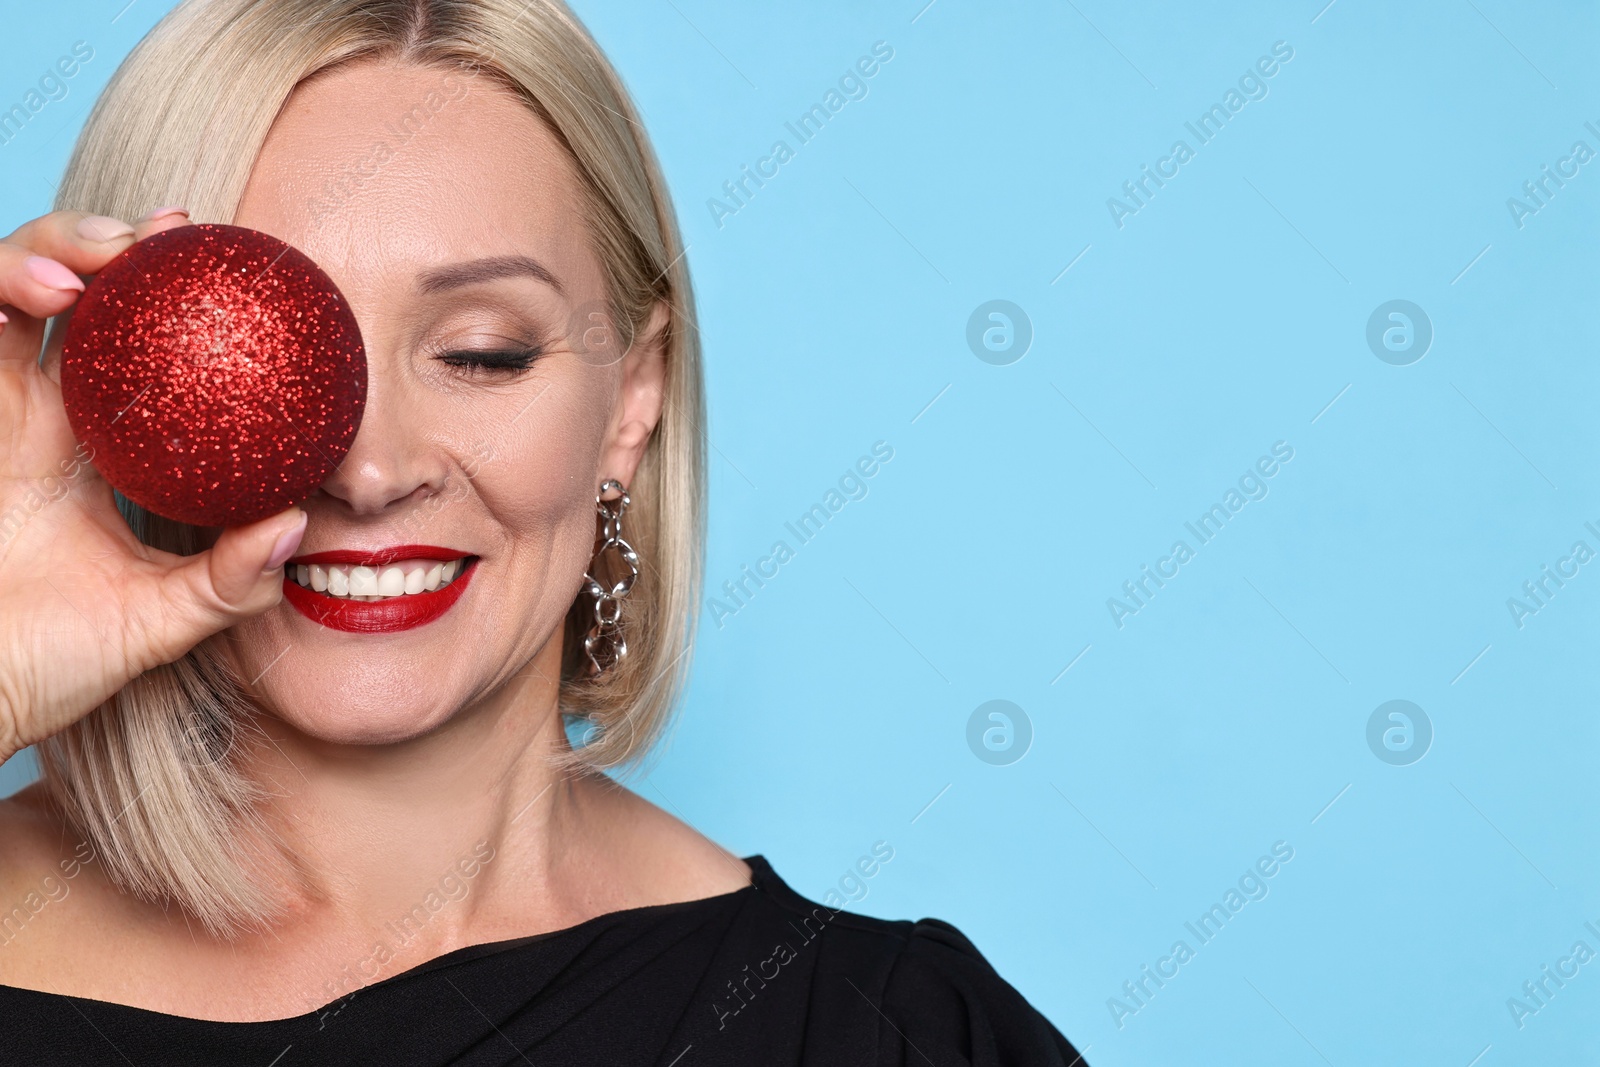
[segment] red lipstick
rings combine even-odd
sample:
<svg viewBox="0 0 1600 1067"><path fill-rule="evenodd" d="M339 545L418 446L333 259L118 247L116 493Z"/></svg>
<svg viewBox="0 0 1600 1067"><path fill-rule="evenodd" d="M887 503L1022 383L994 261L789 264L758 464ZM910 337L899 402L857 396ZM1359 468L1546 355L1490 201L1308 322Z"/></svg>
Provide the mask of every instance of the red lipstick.
<svg viewBox="0 0 1600 1067"><path fill-rule="evenodd" d="M377 601L358 601L328 595L300 585L286 570L283 585L284 599L305 617L330 629L354 633L389 633L411 629L439 618L459 600L476 570L478 558L454 549L431 546L406 545L368 551L338 550L307 554L291 559L286 566L311 563L375 566L383 566L408 559L427 559L448 561L465 557L463 569L450 583L436 590L387 598Z"/></svg>
<svg viewBox="0 0 1600 1067"><path fill-rule="evenodd" d="M351 565L382 566L408 559L422 558L446 562L469 556L467 552L451 548L427 545L401 545L371 550L333 550L301 555L290 559L287 565L319 563L329 563Z"/></svg>

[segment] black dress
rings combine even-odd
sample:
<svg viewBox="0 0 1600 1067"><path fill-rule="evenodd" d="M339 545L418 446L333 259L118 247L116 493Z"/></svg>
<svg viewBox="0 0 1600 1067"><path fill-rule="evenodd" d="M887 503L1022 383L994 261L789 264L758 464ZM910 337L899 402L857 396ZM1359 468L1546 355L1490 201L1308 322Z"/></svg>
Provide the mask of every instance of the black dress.
<svg viewBox="0 0 1600 1067"><path fill-rule="evenodd" d="M98 1001L0 986L0 1064L301 1067L308 1065L610 1067L847 1067L851 1065L1075 1067L1083 1062L1071 1045L999 975L957 929L936 920L890 922L837 911L799 896L756 855L751 886L703 900L623 910L548 934L462 948L354 992L313 1012L285 1019L244 1023L205 1021Z"/></svg>

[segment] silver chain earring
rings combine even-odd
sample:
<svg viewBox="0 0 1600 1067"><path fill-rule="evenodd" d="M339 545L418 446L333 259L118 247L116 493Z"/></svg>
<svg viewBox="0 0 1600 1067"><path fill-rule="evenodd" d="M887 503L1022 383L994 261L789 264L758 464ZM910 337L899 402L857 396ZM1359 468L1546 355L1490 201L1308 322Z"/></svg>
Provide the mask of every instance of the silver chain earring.
<svg viewBox="0 0 1600 1067"><path fill-rule="evenodd" d="M584 591L593 599L593 623L582 644L591 666L590 676L600 676L626 658L627 648L621 620L622 601L630 592L640 573L640 561L637 552L622 536L622 518L631 501L623 485L615 479L609 479L602 484L596 498L597 513L602 517L601 543L585 575ZM620 562L621 577L608 585L594 573L605 569L603 561L608 551L614 551ZM620 495L609 501L604 498L611 491Z"/></svg>

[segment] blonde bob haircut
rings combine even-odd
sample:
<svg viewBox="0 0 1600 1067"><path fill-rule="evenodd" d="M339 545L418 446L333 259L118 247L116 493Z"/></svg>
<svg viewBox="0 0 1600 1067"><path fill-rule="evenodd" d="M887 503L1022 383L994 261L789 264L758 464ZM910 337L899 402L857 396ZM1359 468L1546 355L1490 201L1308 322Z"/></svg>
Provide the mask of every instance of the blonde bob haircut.
<svg viewBox="0 0 1600 1067"><path fill-rule="evenodd" d="M585 675L582 636L591 623L589 598L577 596L564 624L560 711L588 720L591 742L556 757L569 771L636 766L659 739L686 681L701 581L704 508L703 388L691 286L676 222L656 160L624 86L587 31L560 0L184 0L143 39L118 69L87 120L68 165L56 207L132 219L162 204L186 204L194 222L231 222L268 129L296 86L314 74L355 59L381 59L450 69L473 90L514 92L548 126L569 151L587 197L589 232L605 271L610 318L621 352L645 329L657 301L668 306L665 410L631 485L626 533L645 567L623 609L628 656L597 679ZM175 662L146 672L85 718L38 746L44 784L67 820L89 841L114 884L144 899L179 905L219 937L269 925L282 915L278 880L297 865L261 813L269 793L235 765L246 745L263 743L249 691L223 654L224 630ZM118 506L141 542L178 554L198 551L197 529L152 515L118 495ZM425 122L440 101L397 102L396 125Z"/></svg>

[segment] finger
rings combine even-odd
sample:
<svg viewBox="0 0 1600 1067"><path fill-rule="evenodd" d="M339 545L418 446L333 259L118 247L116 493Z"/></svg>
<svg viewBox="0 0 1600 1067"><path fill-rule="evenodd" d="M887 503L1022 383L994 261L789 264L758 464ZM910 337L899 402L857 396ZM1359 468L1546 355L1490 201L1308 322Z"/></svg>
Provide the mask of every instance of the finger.
<svg viewBox="0 0 1600 1067"><path fill-rule="evenodd" d="M73 304L85 285L71 269L59 261L33 253L26 246L0 242L0 304L9 305L25 315L40 319L57 314Z"/></svg>
<svg viewBox="0 0 1600 1067"><path fill-rule="evenodd" d="M33 254L58 261L77 274L91 275L102 269L108 261L134 243L135 229L132 224L114 218L78 212L55 212L26 223L6 239L4 243L24 248Z"/></svg>
<svg viewBox="0 0 1600 1067"><path fill-rule="evenodd" d="M162 663L172 661L207 637L242 620L267 610L281 599L285 561L293 554L303 537L308 515L297 507L253 524L225 529L210 549L187 558L163 579L162 591L164 630L155 646Z"/></svg>
<svg viewBox="0 0 1600 1067"><path fill-rule="evenodd" d="M135 238L141 240L160 232L190 223L188 211L181 207L167 207L156 209L135 222Z"/></svg>
<svg viewBox="0 0 1600 1067"><path fill-rule="evenodd" d="M53 319L48 337L45 342L43 358L41 364L44 374L53 382L59 383L59 366L62 348L67 327L71 320L74 308L70 307ZM139 241L166 230L190 224L187 210L180 207L158 208L135 222L135 236Z"/></svg>

